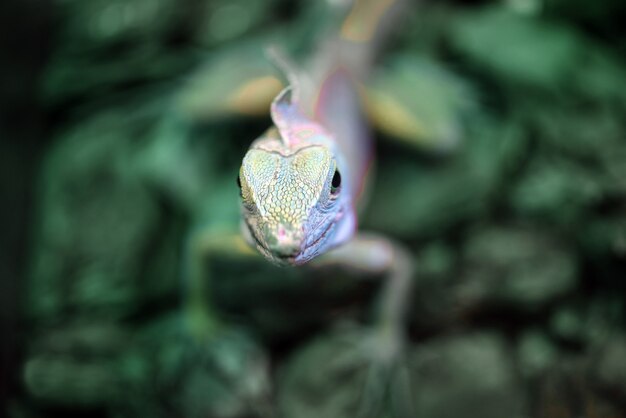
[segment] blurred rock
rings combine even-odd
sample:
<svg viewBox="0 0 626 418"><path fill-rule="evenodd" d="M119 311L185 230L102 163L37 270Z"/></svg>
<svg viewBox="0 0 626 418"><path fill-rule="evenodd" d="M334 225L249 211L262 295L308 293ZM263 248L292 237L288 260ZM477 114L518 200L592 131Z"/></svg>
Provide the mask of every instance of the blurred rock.
<svg viewBox="0 0 626 418"><path fill-rule="evenodd" d="M507 310L531 311L540 308L572 291L578 283L578 269L576 261L566 244L538 229L509 226L493 226L475 230L470 234L463 251L464 262L461 276L458 278L455 293L459 305L468 309L485 308L491 304Z"/></svg>
<svg viewBox="0 0 626 418"><path fill-rule="evenodd" d="M264 350L246 333L232 328L225 328L212 335L190 335L184 317L177 315L168 315L147 325L136 337L134 349L128 351L120 363L127 383L127 389L116 406L117 413L123 416L136 416L150 410L159 416L167 416L171 413L191 418L208 416L217 418L256 417L265 416L271 409L269 398L272 389L269 377L269 360Z"/></svg>
<svg viewBox="0 0 626 418"><path fill-rule="evenodd" d="M550 328L554 335L565 341L573 342L571 341L579 342L582 336L584 324L584 319L582 309L576 309L577 307L564 305L566 306L559 307L552 315L550 319Z"/></svg>
<svg viewBox="0 0 626 418"><path fill-rule="evenodd" d="M566 301L556 306L548 318L547 329L555 339L570 346L579 347L587 352L597 351L603 347L615 337L616 327L624 313L624 305L613 289L607 288L598 291L594 294L590 294Z"/></svg>
<svg viewBox="0 0 626 418"><path fill-rule="evenodd" d="M360 347L351 334L343 338L339 335L325 339L319 339L297 352L285 366L278 382L278 404L283 415L297 418L327 416L331 416L339 418L353 416L358 409L360 396L359 392L366 375L366 365L358 354ZM343 384L336 385L340 375Z"/></svg>
<svg viewBox="0 0 626 418"><path fill-rule="evenodd" d="M32 355L28 357L24 365L23 376L27 391L38 400L58 405L73 406L81 408L108 405L114 402L121 395L124 382L117 366L117 359L127 348L125 343L129 336L128 330L105 323L86 323L47 331L32 343L30 349Z"/></svg>
<svg viewBox="0 0 626 418"><path fill-rule="evenodd" d="M553 364L558 357L558 349L546 334L536 329L530 329L521 334L517 349L518 365L520 372L525 379L534 379L544 374L549 367Z"/></svg>
<svg viewBox="0 0 626 418"><path fill-rule="evenodd" d="M532 417L549 418L557 416L568 417L582 416L604 418L622 418L624 410L616 403L612 401L603 394L595 390L587 372L587 358L564 353L533 384L532 391L534 393Z"/></svg>
<svg viewBox="0 0 626 418"><path fill-rule="evenodd" d="M454 248L448 243L440 241L436 241L429 244L422 248L417 257L419 268L420 280L415 284L419 286L429 282L438 283L449 279L449 277L458 261L458 258Z"/></svg>
<svg viewBox="0 0 626 418"><path fill-rule="evenodd" d="M499 418L504 416L514 418L528 416L526 396L505 343L497 334L487 333L476 333L463 336L443 337L426 341L416 346L410 354L410 359L412 382L412 396L415 402L415 416L430 418L464 417Z"/></svg>
<svg viewBox="0 0 626 418"><path fill-rule="evenodd" d="M599 261L604 261L608 257L613 256L622 260L626 260L626 213L593 218L580 229L579 238L587 255Z"/></svg>
<svg viewBox="0 0 626 418"><path fill-rule="evenodd" d="M440 242L434 242L424 247L416 256L417 276L411 309L411 325L421 332L438 333L442 329L458 320L458 312L455 308L455 296L450 289L455 277L455 269L458 262L458 255L455 248L448 243Z"/></svg>
<svg viewBox="0 0 626 418"><path fill-rule="evenodd" d="M600 388L604 390L611 395L615 399L623 403L626 399L626 336L622 335L613 335L611 339L607 341L605 346L600 351L592 364L592 369L593 377Z"/></svg>
<svg viewBox="0 0 626 418"><path fill-rule="evenodd" d="M156 417L166 417L168 410L189 417L208 416L226 418L263 416L264 411L270 410L269 395L271 391L267 358L263 350L245 333L231 329L212 335L195 337L187 333L185 321L179 316L166 316L133 331L120 325L89 323L47 332L31 345L32 356L27 359L24 368L24 380L29 393L38 400L61 407L84 408L104 407L116 416L133 416L149 412Z"/></svg>
<svg viewBox="0 0 626 418"><path fill-rule="evenodd" d="M296 418L318 417L322 416L341 418L358 416L373 417L388 416L389 410L387 395L394 397L405 395L408 387L398 386L408 383L398 378L402 372L397 369L385 370L385 363L376 363L385 359L376 357L376 344L380 335L374 330L365 330L346 325L346 328L338 327L326 335L317 338L295 352L283 367L278 377L278 405L281 415ZM409 412L401 409L398 416L403 416ZM399 365L401 371L403 366Z"/></svg>

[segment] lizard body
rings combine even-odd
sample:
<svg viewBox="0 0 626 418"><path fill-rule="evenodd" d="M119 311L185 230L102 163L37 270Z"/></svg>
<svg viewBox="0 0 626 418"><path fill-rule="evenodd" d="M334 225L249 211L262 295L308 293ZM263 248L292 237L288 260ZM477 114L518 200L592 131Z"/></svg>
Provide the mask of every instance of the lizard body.
<svg viewBox="0 0 626 418"><path fill-rule="evenodd" d="M273 127L253 143L243 160L238 181L241 188L242 233L246 240L271 262L281 265L300 265L350 240L356 232L356 206L364 186L371 159L371 144L369 131L360 104L357 83L365 76L377 39L375 35L383 31L383 19L389 17L392 0L356 1L338 36L324 44L310 65L312 73L306 77L279 59L290 85L275 98L271 107Z"/></svg>

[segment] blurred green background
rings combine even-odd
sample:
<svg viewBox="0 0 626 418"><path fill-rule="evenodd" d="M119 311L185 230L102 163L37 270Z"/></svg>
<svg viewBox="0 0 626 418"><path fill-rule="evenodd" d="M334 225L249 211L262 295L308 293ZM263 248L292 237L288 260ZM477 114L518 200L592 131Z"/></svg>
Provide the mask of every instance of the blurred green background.
<svg viewBox="0 0 626 418"><path fill-rule="evenodd" d="M263 56L263 47L276 42L301 61L325 31L337 23L342 2L267 0L4 0L0 5L0 183L2 187L0 288L1 350L0 406L10 417L354 417L366 367L357 352L372 318L379 283L339 271L318 275L280 268L225 252L206 261L206 296L221 324L219 334L205 341L192 337L185 326L185 269L187 237L201 229L216 235L237 232L237 168L249 143L269 125L265 96L277 88L271 81L240 90L252 77L276 74ZM445 1L413 5L377 60L370 85L379 156L370 203L362 217L362 228L387 234L407 245L416 261L415 293L407 327L409 338L405 365L412 384L408 395L417 417L626 417L626 5L620 1L547 0ZM389 394L374 416L399 416Z"/></svg>

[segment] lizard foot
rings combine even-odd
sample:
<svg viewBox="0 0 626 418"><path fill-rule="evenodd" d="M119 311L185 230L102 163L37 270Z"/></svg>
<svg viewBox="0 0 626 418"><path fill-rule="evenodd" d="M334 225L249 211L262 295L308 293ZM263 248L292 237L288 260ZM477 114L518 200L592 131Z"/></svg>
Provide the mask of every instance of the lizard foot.
<svg viewBox="0 0 626 418"><path fill-rule="evenodd" d="M378 417L383 416L386 411L393 411L392 417L407 417L412 416L410 402L410 382L408 371L405 364L404 349L405 342L402 336L398 333L387 330L376 332L368 336L365 341L362 350L368 365L364 383L357 417L361 418Z"/></svg>

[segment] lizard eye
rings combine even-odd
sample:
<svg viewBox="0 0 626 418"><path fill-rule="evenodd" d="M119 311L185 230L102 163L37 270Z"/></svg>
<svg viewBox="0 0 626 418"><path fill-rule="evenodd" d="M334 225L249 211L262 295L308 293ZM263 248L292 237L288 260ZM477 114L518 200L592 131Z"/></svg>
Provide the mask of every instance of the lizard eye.
<svg viewBox="0 0 626 418"><path fill-rule="evenodd" d="M341 176L338 170L335 170L331 183L331 194L335 195L339 192L341 184Z"/></svg>

